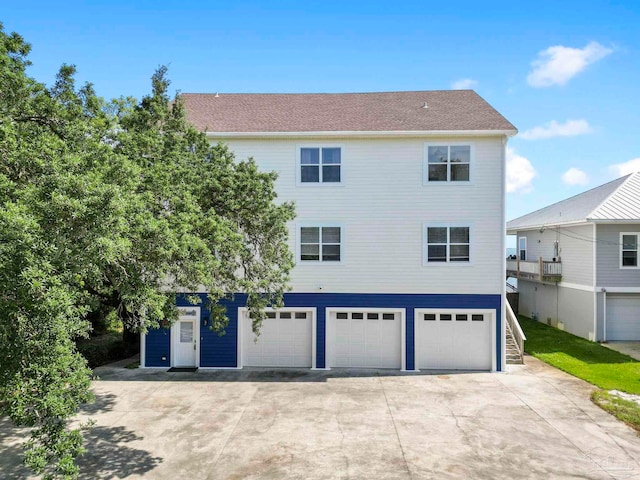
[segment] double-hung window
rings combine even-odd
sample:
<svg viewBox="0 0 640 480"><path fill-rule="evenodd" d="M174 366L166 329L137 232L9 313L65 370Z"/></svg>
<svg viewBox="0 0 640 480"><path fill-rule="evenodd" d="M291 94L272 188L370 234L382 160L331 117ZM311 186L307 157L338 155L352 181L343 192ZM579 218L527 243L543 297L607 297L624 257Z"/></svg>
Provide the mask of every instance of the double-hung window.
<svg viewBox="0 0 640 480"><path fill-rule="evenodd" d="M426 225L424 233L425 246L424 259L425 264L452 263L470 263L470 226L452 226Z"/></svg>
<svg viewBox="0 0 640 480"><path fill-rule="evenodd" d="M473 147L469 144L425 144L424 173L424 183L448 182L459 183L470 182L471 167L473 152Z"/></svg>
<svg viewBox="0 0 640 480"><path fill-rule="evenodd" d="M303 226L299 228L299 261L304 263L309 262L340 262L342 258L342 229L338 226Z"/></svg>
<svg viewBox="0 0 640 480"><path fill-rule="evenodd" d="M621 268L638 268L639 266L638 260L639 254L639 241L640 233L636 232L622 232L620 235L620 264Z"/></svg>
<svg viewBox="0 0 640 480"><path fill-rule="evenodd" d="M301 147L299 150L299 183L307 185L320 184L340 184L342 180L342 153L340 147Z"/></svg>

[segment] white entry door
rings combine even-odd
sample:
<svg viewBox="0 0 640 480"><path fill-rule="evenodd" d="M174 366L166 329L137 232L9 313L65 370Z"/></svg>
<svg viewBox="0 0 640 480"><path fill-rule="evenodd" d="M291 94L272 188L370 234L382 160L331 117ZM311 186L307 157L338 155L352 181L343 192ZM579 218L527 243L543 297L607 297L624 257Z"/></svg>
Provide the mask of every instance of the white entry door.
<svg viewBox="0 0 640 480"><path fill-rule="evenodd" d="M252 330L252 320L245 311L243 318L243 366L274 367L299 367L308 368L312 367L313 335L312 331L313 319L313 311L285 310L267 311L267 317L263 322L260 330L260 334L257 338Z"/></svg>
<svg viewBox="0 0 640 480"><path fill-rule="evenodd" d="M199 339L200 307L185 307L180 309L178 321L172 327L172 340L173 360L172 365L175 367L198 367Z"/></svg>
<svg viewBox="0 0 640 480"><path fill-rule="evenodd" d="M418 369L435 369L490 370L492 365L492 343L491 338L493 319L492 311L446 310L439 311L417 309L415 313L416 333L416 365Z"/></svg>
<svg viewBox="0 0 640 480"><path fill-rule="evenodd" d="M328 347L330 360L329 367L389 368L398 369L402 368L401 359L402 352L401 335L401 311L358 311L348 311L330 312L329 317Z"/></svg>

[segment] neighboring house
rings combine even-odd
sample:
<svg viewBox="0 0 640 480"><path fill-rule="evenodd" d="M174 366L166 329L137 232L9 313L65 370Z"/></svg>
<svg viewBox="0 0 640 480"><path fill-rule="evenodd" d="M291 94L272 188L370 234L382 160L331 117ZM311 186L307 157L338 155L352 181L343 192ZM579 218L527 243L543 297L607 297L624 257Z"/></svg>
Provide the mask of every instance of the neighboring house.
<svg viewBox="0 0 640 480"><path fill-rule="evenodd" d="M264 171L276 171L279 200L296 202L297 218L290 226L290 247L296 257L291 293L285 294L285 308L270 312L256 343L244 305L246 298L238 293L233 302L225 302L230 322L223 337L209 329L207 311L180 301L182 316L170 330L151 331L143 341L142 364L147 367L188 366L219 368L240 368L248 366L328 368L339 367L367 368L503 370L505 362L504 291L504 248L505 144L516 128L473 91L421 91L351 94L182 94L189 120L213 142L225 142L239 159L252 157Z"/></svg>
<svg viewBox="0 0 640 480"><path fill-rule="evenodd" d="M595 341L621 340L640 340L640 173L634 173L511 221L507 225L507 234L517 235L517 258L508 260L507 274L518 278L519 302L519 313L568 331L576 335Z"/></svg>

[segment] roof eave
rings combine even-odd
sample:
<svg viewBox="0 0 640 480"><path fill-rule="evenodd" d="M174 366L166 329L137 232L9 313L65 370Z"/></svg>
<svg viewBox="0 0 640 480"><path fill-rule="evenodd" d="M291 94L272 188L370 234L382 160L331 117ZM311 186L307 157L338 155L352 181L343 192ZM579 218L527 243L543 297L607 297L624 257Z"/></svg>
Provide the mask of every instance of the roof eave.
<svg viewBox="0 0 640 480"><path fill-rule="evenodd" d="M537 230L549 228L554 227L567 227L584 225L593 222L586 218L585 220L572 221L566 222L557 222L540 224L530 225L523 225L512 227L507 226L506 230L509 235L515 234L520 231Z"/></svg>
<svg viewBox="0 0 640 480"><path fill-rule="evenodd" d="M640 218L636 219L588 219L588 221L599 224L639 224L640 222Z"/></svg>
<svg viewBox="0 0 640 480"><path fill-rule="evenodd" d="M309 137L395 137L452 136L471 136L475 137L498 136L502 136L513 137L518 131L514 130L426 130L382 131L322 131L280 132L217 132L205 131L207 138L260 138Z"/></svg>

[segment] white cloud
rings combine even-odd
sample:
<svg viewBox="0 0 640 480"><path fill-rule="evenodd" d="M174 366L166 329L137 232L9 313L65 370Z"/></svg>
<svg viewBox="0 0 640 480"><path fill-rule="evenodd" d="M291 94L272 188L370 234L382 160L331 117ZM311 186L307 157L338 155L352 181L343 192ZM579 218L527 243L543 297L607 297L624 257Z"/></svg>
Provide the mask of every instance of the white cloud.
<svg viewBox="0 0 640 480"><path fill-rule="evenodd" d="M532 181L537 175L537 173L528 159L520 155L518 155L516 151L509 147L506 147L506 190L509 194L518 192L525 193L531 192L533 189Z"/></svg>
<svg viewBox="0 0 640 480"><path fill-rule="evenodd" d="M538 53L538 58L531 63L533 69L527 77L527 81L530 86L538 88L543 87L548 87L554 85L564 85L573 77L582 71L589 65L594 63L612 53L613 49L607 48L596 42L592 41L583 48L574 48L557 45L550 47Z"/></svg>
<svg viewBox="0 0 640 480"><path fill-rule="evenodd" d="M632 173L640 171L640 157L628 161L623 163L612 165L609 168L610 172L618 177L624 176Z"/></svg>
<svg viewBox="0 0 640 480"><path fill-rule="evenodd" d="M573 167L568 170L562 175L562 181L566 184L570 186L579 185L583 186L589 184L589 179L587 174L583 171L577 168Z"/></svg>
<svg viewBox="0 0 640 480"><path fill-rule="evenodd" d="M461 90L472 89L476 87L477 87L478 83L476 80L468 78L463 78L465 79L460 79L453 82L451 86L452 90Z"/></svg>
<svg viewBox="0 0 640 480"><path fill-rule="evenodd" d="M560 123L554 120L544 125L535 127L520 134L519 138L530 140L544 139L556 137L573 136L588 134L593 131L587 121L583 119L577 120L568 120L564 123Z"/></svg>

